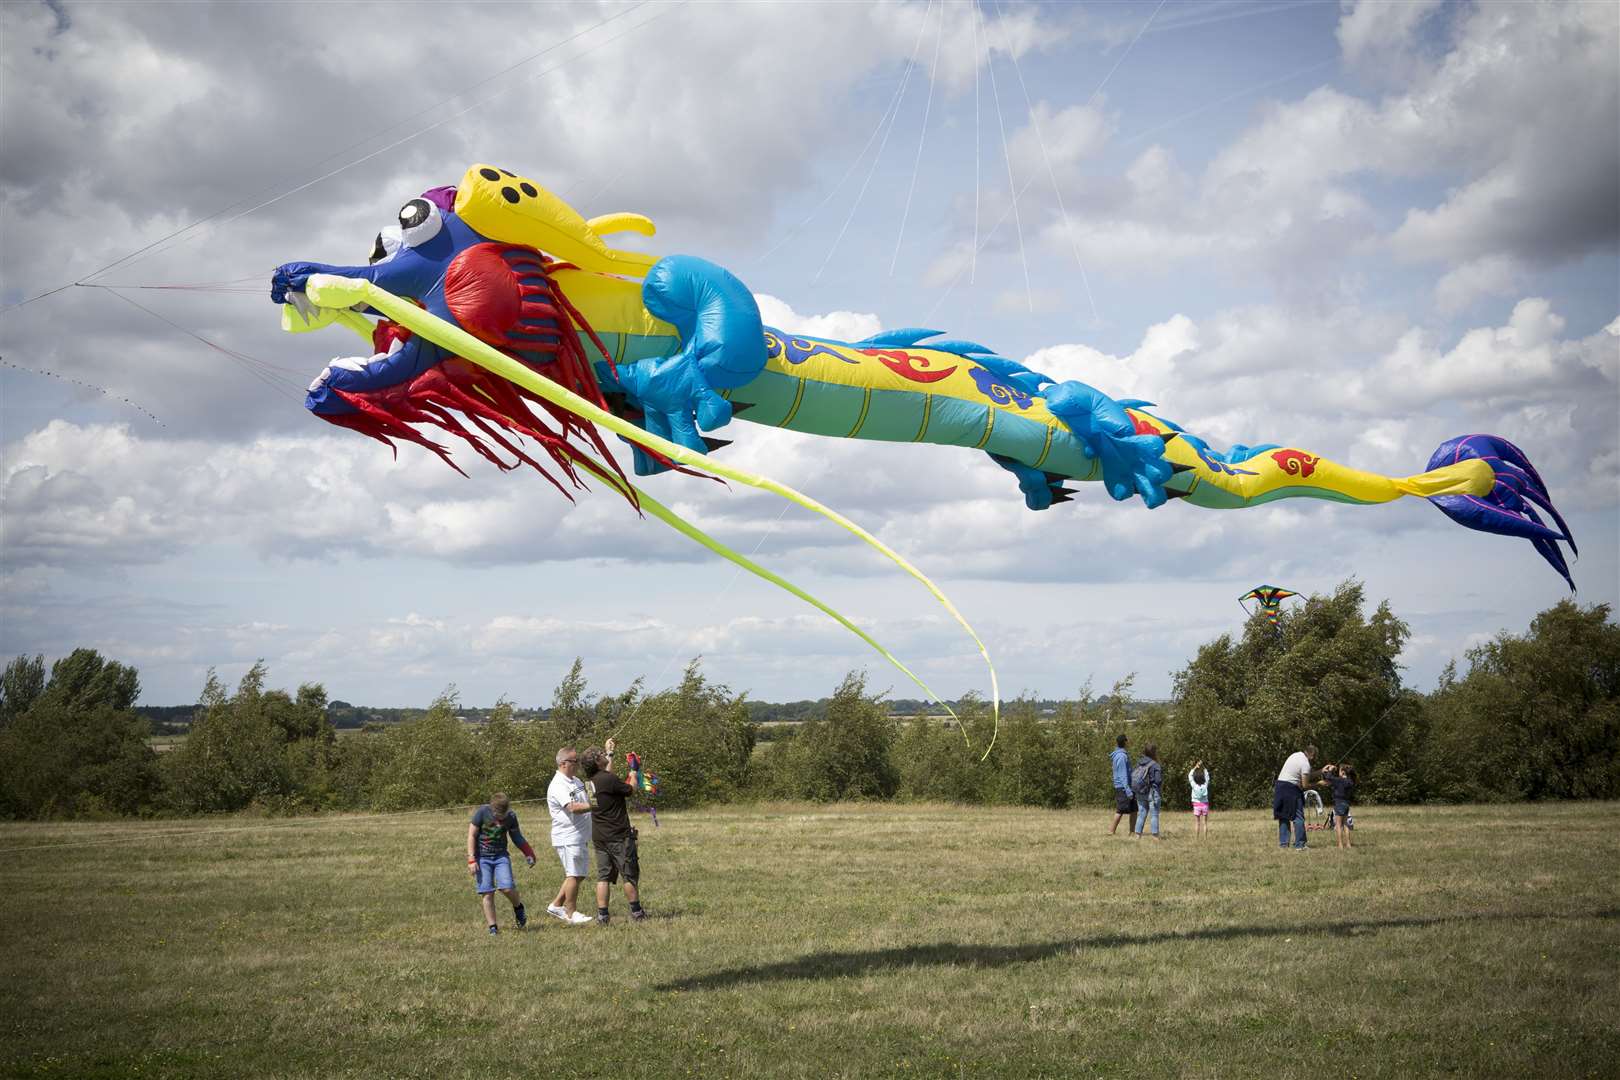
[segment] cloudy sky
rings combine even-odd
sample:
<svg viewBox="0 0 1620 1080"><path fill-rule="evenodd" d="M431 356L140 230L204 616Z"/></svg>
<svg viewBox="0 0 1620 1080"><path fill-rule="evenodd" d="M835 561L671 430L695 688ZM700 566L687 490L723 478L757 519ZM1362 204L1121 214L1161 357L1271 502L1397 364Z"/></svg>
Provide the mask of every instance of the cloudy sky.
<svg viewBox="0 0 1620 1080"><path fill-rule="evenodd" d="M283 336L265 282L281 261L359 262L402 201L487 159L542 181L586 214L640 210L660 225L649 251L703 255L737 272L779 328L844 337L921 324L987 343L1045 373L1142 399L1216 443L1278 441L1391 475L1417 472L1445 437L1483 430L1514 440L1536 461L1580 542L1579 600L1614 603L1620 590L1620 11L1613 3L959 3L252 4L5 2L0 22L0 653L58 655L84 644L139 667L148 704L193 702L210 666L231 680L262 656L277 686L320 680L334 697L379 705L418 705L453 681L468 703L543 704L576 654L597 690L670 683L697 653L713 676L766 700L824 696L855 666L904 697L916 692L840 627L597 491L571 507L537 477L467 462L466 480L409 445L398 454L318 422L301 409L301 386L351 343L341 335ZM1113 503L1095 485L1051 512L1027 512L1009 474L967 450L817 440L733 422L727 458L793 485L859 520L935 578L987 641L1005 692L1063 696L1137 672L1140 691L1159 696L1200 643L1242 626L1236 597L1263 581L1319 592L1353 574L1412 625L1407 674L1426 690L1446 660L1568 595L1527 543L1464 531L1416 499L1367 509L1294 501L1239 513ZM646 485L704 527L847 611L947 696L989 686L972 645L920 588L822 520L749 490L668 475Z"/></svg>

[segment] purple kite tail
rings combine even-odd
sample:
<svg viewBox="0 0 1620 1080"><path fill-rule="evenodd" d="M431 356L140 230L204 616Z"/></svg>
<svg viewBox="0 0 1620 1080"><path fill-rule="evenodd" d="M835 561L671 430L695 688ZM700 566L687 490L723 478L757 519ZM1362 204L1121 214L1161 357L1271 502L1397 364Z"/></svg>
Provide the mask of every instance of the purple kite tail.
<svg viewBox="0 0 1620 1080"><path fill-rule="evenodd" d="M1549 492L1531 461L1518 447L1504 439L1486 434L1473 434L1450 439L1438 448L1426 467L1431 470L1466 459L1476 458L1488 462L1495 474L1495 484L1486 496L1458 495L1433 496L1428 500L1454 521L1470 529L1530 540L1537 552L1564 577L1573 592L1576 588L1558 541L1568 543L1572 554L1578 556L1578 549L1565 522L1553 504ZM1539 507L1549 515L1558 528L1548 528L1535 508Z"/></svg>

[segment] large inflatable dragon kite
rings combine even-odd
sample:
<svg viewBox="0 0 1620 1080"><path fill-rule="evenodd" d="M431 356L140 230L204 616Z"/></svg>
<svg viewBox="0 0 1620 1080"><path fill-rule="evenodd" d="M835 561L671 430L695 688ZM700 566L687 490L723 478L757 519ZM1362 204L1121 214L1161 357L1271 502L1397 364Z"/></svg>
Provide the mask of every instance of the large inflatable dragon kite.
<svg viewBox="0 0 1620 1080"><path fill-rule="evenodd" d="M1227 510L1297 496L1368 505L1418 495L1467 528L1524 538L1574 587L1559 541L1576 547L1535 468L1516 446L1493 435L1473 434L1447 441L1416 476L1389 477L1345 467L1304 449L1270 444L1217 450L1138 400L1117 400L1079 381L1058 382L968 340L938 340L939 330L897 329L849 344L765 328L751 292L724 268L691 256L656 257L612 248L603 237L630 232L653 236L653 222L638 214L616 213L588 220L530 178L475 164L455 187L434 188L404 203L396 224L381 230L367 266L290 262L274 271L271 294L292 332L345 323L370 342L371 354L333 361L311 384L305 406L324 419L385 441L411 440L451 462L447 449L416 429L422 424L449 432L501 467L534 466L567 495L586 472L688 535L818 606L884 651L838 613L684 522L625 478L596 430L606 427L631 443L638 476L674 468L765 488L816 510L861 536L923 582L966 628L966 622L921 573L852 522L789 488L709 456L724 443L701 434L741 420L833 437L946 444L980 450L1014 476L1028 508L1042 511L1071 497L1070 481L1100 481L1111 497ZM514 434L539 445L562 477L552 476Z"/></svg>

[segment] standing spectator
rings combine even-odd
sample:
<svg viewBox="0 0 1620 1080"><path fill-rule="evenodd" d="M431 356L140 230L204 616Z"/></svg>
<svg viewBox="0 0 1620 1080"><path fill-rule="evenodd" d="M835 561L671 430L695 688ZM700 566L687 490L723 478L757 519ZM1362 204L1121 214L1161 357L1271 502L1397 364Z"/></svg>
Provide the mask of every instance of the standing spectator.
<svg viewBox="0 0 1620 1080"><path fill-rule="evenodd" d="M547 909L548 913L568 924L591 924L591 917L575 910L581 881L588 871L588 850L592 836L591 805L583 782L576 776L579 766L579 756L573 747L564 747L557 752L557 770L548 787L548 805L552 820L551 839L562 865L565 877L558 893Z"/></svg>
<svg viewBox="0 0 1620 1080"><path fill-rule="evenodd" d="M1159 816L1161 797L1162 769L1158 761L1156 744L1148 743L1131 777L1133 790L1138 807L1135 828L1135 837L1140 840L1150 815L1152 836L1157 841L1162 839L1159 832Z"/></svg>
<svg viewBox="0 0 1620 1080"><path fill-rule="evenodd" d="M1289 848L1289 835L1291 825L1294 833L1294 850L1307 850L1303 791L1310 779L1312 758L1316 757L1317 749L1309 744L1303 751L1297 751L1287 758L1274 785L1273 814L1279 825L1279 847Z"/></svg>
<svg viewBox="0 0 1620 1080"><path fill-rule="evenodd" d="M1206 835L1210 803L1210 786L1212 775L1199 759L1188 773L1188 780L1191 790L1191 798L1192 808L1195 819L1196 837L1200 839Z"/></svg>
<svg viewBox="0 0 1620 1080"><path fill-rule="evenodd" d="M1348 761L1324 767L1324 780L1331 789L1334 809L1334 826L1337 847L1347 849L1352 847L1349 824L1351 805L1357 777L1353 767Z"/></svg>
<svg viewBox="0 0 1620 1080"><path fill-rule="evenodd" d="M1137 806L1131 791L1129 754L1126 748L1128 741L1127 736L1122 733L1116 738L1116 748L1111 754L1112 781L1116 798L1116 815L1109 831L1110 835L1114 835L1122 818L1132 815L1136 812Z"/></svg>
<svg viewBox="0 0 1620 1080"><path fill-rule="evenodd" d="M632 772L628 783L612 772L613 739L608 739L606 750L593 747L584 752L581 759L587 785L591 789L594 800L593 823L593 844L597 866L596 898L598 924L606 925L610 918L609 906L611 886L622 879L622 887L630 909L630 918L637 922L647 917L639 901L639 861L637 847L637 832L629 823L627 799L636 793L637 775Z"/></svg>
<svg viewBox="0 0 1620 1080"><path fill-rule="evenodd" d="M511 810L508 796L498 791L492 795L489 803L477 808L470 819L467 837L468 866L475 882L489 934L498 934L494 894L497 889L507 897L512 906L516 924L520 930L526 925L525 909L514 883L508 848L509 836L524 854L529 868L535 865L535 854L521 833L516 813Z"/></svg>

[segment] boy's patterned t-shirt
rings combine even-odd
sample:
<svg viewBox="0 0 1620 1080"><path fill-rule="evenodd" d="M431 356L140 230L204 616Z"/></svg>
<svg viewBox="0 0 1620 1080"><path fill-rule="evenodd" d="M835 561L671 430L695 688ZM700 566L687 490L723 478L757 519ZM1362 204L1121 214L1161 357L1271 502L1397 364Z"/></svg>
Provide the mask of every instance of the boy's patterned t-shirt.
<svg viewBox="0 0 1620 1080"><path fill-rule="evenodd" d="M504 820L498 819L491 807L487 804L478 808L471 817L471 822L478 830L477 853L480 858L495 858L508 855L508 836L519 831L515 812L508 810Z"/></svg>

